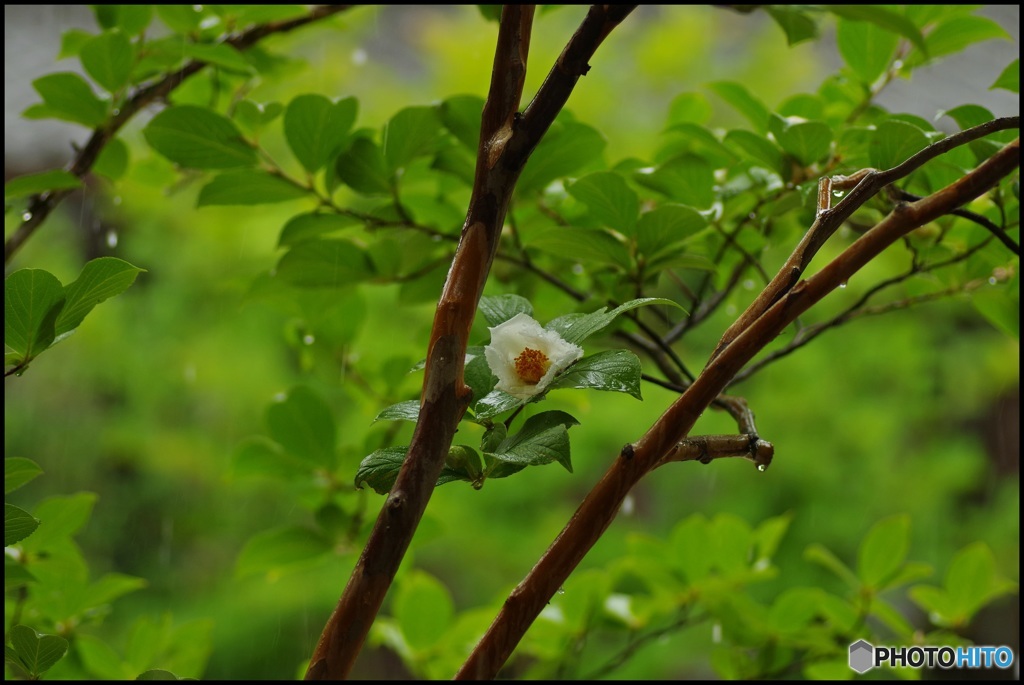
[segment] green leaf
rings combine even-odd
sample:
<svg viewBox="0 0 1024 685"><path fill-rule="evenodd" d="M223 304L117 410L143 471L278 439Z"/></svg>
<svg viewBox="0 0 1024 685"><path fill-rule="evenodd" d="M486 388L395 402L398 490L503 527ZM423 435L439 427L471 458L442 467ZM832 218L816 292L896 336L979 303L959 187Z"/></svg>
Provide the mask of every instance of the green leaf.
<svg viewBox="0 0 1024 685"><path fill-rule="evenodd" d="M769 126L773 134L781 147L800 162L803 166L807 166L819 160L829 153L832 139L832 129L826 124L819 121L807 121L797 117L785 118L773 114Z"/></svg>
<svg viewBox="0 0 1024 685"><path fill-rule="evenodd" d="M485 100L477 96L465 95L450 97L438 106L438 113L442 123L456 138L466 148L475 153L479 144L482 112Z"/></svg>
<svg viewBox="0 0 1024 685"><path fill-rule="evenodd" d="M72 28L62 33L61 40L61 47L57 57L57 61L70 57L77 56L83 45L93 38L95 34L79 29Z"/></svg>
<svg viewBox="0 0 1024 685"><path fill-rule="evenodd" d="M320 169L342 144L356 119L358 106L357 99L353 97L345 98L334 104L325 96L314 94L304 94L296 97L289 104L284 114L284 128L286 139L294 155L309 173L314 173Z"/></svg>
<svg viewBox="0 0 1024 685"><path fill-rule="evenodd" d="M971 305L987 320L996 328L1011 337L1019 339L1020 335L1020 314L1019 291L1005 287L989 287L977 290L972 293L970 299Z"/></svg>
<svg viewBox="0 0 1024 685"><path fill-rule="evenodd" d="M255 72L253 68L240 52L231 45L227 43L208 44L187 42L182 43L182 55L186 57L232 71L246 74Z"/></svg>
<svg viewBox="0 0 1024 685"><path fill-rule="evenodd" d="M141 681L148 680L170 680L175 681L183 679L172 673L172 672L160 669L151 669L140 674L135 680Z"/></svg>
<svg viewBox="0 0 1024 685"><path fill-rule="evenodd" d="M93 173L104 176L111 180L120 180L128 169L129 161L129 153L127 145L119 138L112 138L102 149L92 169Z"/></svg>
<svg viewBox="0 0 1024 685"><path fill-rule="evenodd" d="M707 520L701 514L694 514L675 525L672 532L670 547L672 554L671 560L674 566L683 572L687 581L693 585L707 576L711 568L712 562L711 550L712 544Z"/></svg>
<svg viewBox="0 0 1024 685"><path fill-rule="evenodd" d="M972 15L964 15L950 18L939 23L927 36L927 58L916 52L911 55L908 61L915 65L940 56L959 52L973 44L993 39L1012 40L1009 34L997 23L989 18Z"/></svg>
<svg viewBox="0 0 1024 685"><path fill-rule="evenodd" d="M781 632L791 634L798 633L806 628L808 623L817 615L820 592L817 588L800 587L786 589L775 601L770 612L770 619L773 625Z"/></svg>
<svg viewBox="0 0 1024 685"><path fill-rule="evenodd" d="M96 128L106 120L108 104L96 96L90 87L82 77L74 73L60 72L41 77L31 83L43 100L43 104L30 107L22 114L27 118L33 119L48 118L55 118Z"/></svg>
<svg viewBox="0 0 1024 685"><path fill-rule="evenodd" d="M268 408L266 414L266 421L271 437L285 448L291 454L315 465L333 470L336 460L336 425L330 408L322 398L306 386L295 386L284 401L272 403Z"/></svg>
<svg viewBox="0 0 1024 685"><path fill-rule="evenodd" d="M279 260L276 271L278 276L286 282L301 287L339 287L368 279L374 274L373 267L364 250L351 242L339 239L317 239L305 241L293 247Z"/></svg>
<svg viewBox="0 0 1024 685"><path fill-rule="evenodd" d="M869 22L890 32L898 34L909 40L919 50L926 51L925 40L917 26L910 19L895 11L879 5L827 5L823 8L836 15L848 19Z"/></svg>
<svg viewBox="0 0 1024 685"><path fill-rule="evenodd" d="M818 28L816 22L805 12L797 8L784 5L777 5L773 6L765 6L765 10L785 32L789 46L813 39L818 37Z"/></svg>
<svg viewBox="0 0 1024 685"><path fill-rule="evenodd" d="M439 643L452 623L454 615L454 603L448 590L436 579L421 571L413 571L402 580L398 588L393 607L394 615L408 645L415 650L426 650Z"/></svg>
<svg viewBox="0 0 1024 685"><path fill-rule="evenodd" d="M520 176L516 189L520 194L543 189L554 180L568 176L578 171L587 165L600 159L607 144L603 135L592 127L576 122L567 122L560 125L556 122L549 130L531 156Z"/></svg>
<svg viewBox="0 0 1024 685"><path fill-rule="evenodd" d="M809 561L816 563L831 571L842 580L846 582L850 587L855 589L860 587L860 581L856 575L837 557L830 550L819 544L815 543L808 546L804 553L804 558Z"/></svg>
<svg viewBox="0 0 1024 685"><path fill-rule="evenodd" d="M995 559L989 547L984 542L976 542L959 551L951 563L945 581L945 590L957 611L962 617L962 623L966 624L979 609L996 597L1016 590L1016 584L1000 581L997 577Z"/></svg>
<svg viewBox="0 0 1024 685"><path fill-rule="evenodd" d="M40 521L26 511L14 505L5 502L5 546L10 546L24 539L33 533L38 528Z"/></svg>
<svg viewBox="0 0 1024 685"><path fill-rule="evenodd" d="M391 405L382 410L373 420L373 422L388 420L403 420L417 422L419 417L420 400L408 400Z"/></svg>
<svg viewBox="0 0 1024 685"><path fill-rule="evenodd" d="M569 185L567 190L570 195L587 205L588 209L601 223L630 236L636 223L639 209L639 199L635 191L627 185L622 176L614 172L604 171L590 174Z"/></svg>
<svg viewBox="0 0 1024 685"><path fill-rule="evenodd" d="M763 521L754 532L754 540L756 547L757 561L771 559L774 555L793 518L791 512Z"/></svg>
<svg viewBox="0 0 1024 685"><path fill-rule="evenodd" d="M364 484L369 486L379 494L387 494L393 486L408 451L408 446L395 446L376 450L362 460L358 468L354 483L356 488L362 488Z"/></svg>
<svg viewBox="0 0 1024 685"><path fill-rule="evenodd" d="M394 181L392 173L388 170L379 147L369 139L360 137L356 139L348 149L337 158L336 170L340 179L358 193L371 195L376 194L390 194Z"/></svg>
<svg viewBox="0 0 1024 685"><path fill-rule="evenodd" d="M33 195L53 190L74 189L82 186L81 180L67 171L59 170L53 170L44 172L16 177L5 184L5 202L15 198Z"/></svg>
<svg viewBox="0 0 1024 685"><path fill-rule="evenodd" d="M746 87L736 82L726 81L721 81L708 84L707 87L748 120L754 127L755 131L762 134L766 133L770 112L766 106L749 92Z"/></svg>
<svg viewBox="0 0 1024 685"><path fill-rule="evenodd" d="M557 461L571 473L570 447L567 429L579 423L573 416L561 411L547 411L530 417L519 431L503 440L491 455L500 461L515 465L540 465Z"/></svg>
<svg viewBox="0 0 1024 685"><path fill-rule="evenodd" d="M524 297L513 294L495 296L481 296L478 309L491 327L497 326L520 313L524 313L532 317L533 313L533 308L530 302Z"/></svg>
<svg viewBox="0 0 1024 685"><path fill-rule="evenodd" d="M40 526L34 535L24 543L25 548L34 552L50 549L64 543L81 529L88 521L97 498L95 493L81 492L73 495L61 496L52 496L46 499L35 508L34 515L40 522Z"/></svg>
<svg viewBox="0 0 1024 685"><path fill-rule="evenodd" d="M89 261L84 267L76 280L64 287L65 304L56 321L55 328L56 334L60 336L77 328L88 313L98 304L123 292L134 283L138 274L143 270L115 257L101 257Z"/></svg>
<svg viewBox="0 0 1024 685"><path fill-rule="evenodd" d="M703 94L694 92L685 92L676 96L669 105L669 112L666 125L666 130L683 123L689 123L704 125L710 120L713 112L711 105Z"/></svg>
<svg viewBox="0 0 1024 685"><path fill-rule="evenodd" d="M236 576L240 577L251 574L260 573L276 575L289 568L314 560L331 551L332 547L330 540L318 530L300 526L283 526L258 533L248 540L240 552L236 565Z"/></svg>
<svg viewBox="0 0 1024 685"><path fill-rule="evenodd" d="M298 215L289 220L282 230L279 238L278 247L284 247L291 246L362 223L357 219L351 216L328 212L313 212Z"/></svg>
<svg viewBox="0 0 1024 685"><path fill-rule="evenodd" d="M252 205L276 203L311 197L310 191L276 174L258 169L241 169L221 173L204 186L198 196L197 207L233 205Z"/></svg>
<svg viewBox="0 0 1024 685"><path fill-rule="evenodd" d="M749 525L737 516L729 514L719 514L711 522L709 536L712 542L711 552L719 569L726 575L744 573L751 565L750 552L752 541L752 531Z"/></svg>
<svg viewBox="0 0 1024 685"><path fill-rule="evenodd" d="M97 607L110 603L121 597L146 587L148 583L145 579L120 573L107 573L90 585L87 594L87 602L90 608Z"/></svg>
<svg viewBox="0 0 1024 685"><path fill-rule="evenodd" d="M994 83L990 86L990 90L998 88L1004 89L1015 93L1019 93L1019 57L1008 65Z"/></svg>
<svg viewBox="0 0 1024 685"><path fill-rule="evenodd" d="M464 373L464 381L473 390L473 401L475 402L487 396L492 390L496 382L496 378L492 373L481 348L475 352L467 353L467 359L471 353L474 357L466 362Z"/></svg>
<svg viewBox="0 0 1024 685"><path fill-rule="evenodd" d="M157 15L170 29L176 33L188 34L198 29L202 15L195 5L155 5Z"/></svg>
<svg viewBox="0 0 1024 685"><path fill-rule="evenodd" d="M232 472L239 476L263 476L281 479L301 477L308 478L311 464L284 452L279 444L263 436L250 436L242 441L235 450L232 456Z"/></svg>
<svg viewBox="0 0 1024 685"><path fill-rule="evenodd" d="M686 154L669 160L653 169L641 169L634 173L634 178L638 183L656 190L681 203L698 208L709 208L715 200L714 185L714 171L710 164L701 157Z"/></svg>
<svg viewBox="0 0 1024 685"><path fill-rule="evenodd" d="M105 29L119 27L129 36L137 35L147 28L152 19L153 9L150 5L98 5L93 7L98 23Z"/></svg>
<svg viewBox="0 0 1024 685"><path fill-rule="evenodd" d="M485 396L477 401L473 409L478 419L490 418L525 404L526 400L519 399L500 390L494 390Z"/></svg>
<svg viewBox="0 0 1024 685"><path fill-rule="evenodd" d="M790 174L789 165L779 148L770 140L753 132L735 128L727 133L724 140L726 144L741 151L744 157L750 158L757 162L763 163L768 169L777 173L783 178L788 178Z"/></svg>
<svg viewBox="0 0 1024 685"><path fill-rule="evenodd" d="M229 119L206 108L192 105L182 105L169 108L157 114L143 130L146 140L157 152L173 162L186 167L205 169L225 169L256 164L257 152L243 138L236 126Z"/></svg>
<svg viewBox="0 0 1024 685"><path fill-rule="evenodd" d="M283 106L279 102L260 103L246 99L237 103L233 114L233 118L246 134L253 137L258 136L265 127L284 112Z"/></svg>
<svg viewBox="0 0 1024 685"><path fill-rule="evenodd" d="M839 18L837 30L837 43L839 51L846 63L865 87L873 84L891 66L899 41L899 35L874 23Z"/></svg>
<svg viewBox="0 0 1024 685"><path fill-rule="evenodd" d="M557 226L535 232L528 245L557 256L574 260L592 261L603 264L613 264L628 270L630 263L629 250L620 240L603 230L598 230L565 226Z"/></svg>
<svg viewBox="0 0 1024 685"><path fill-rule="evenodd" d="M55 323L64 301L64 288L52 274L42 269L21 269L13 273L5 279L5 349L17 353L19 361L29 361L48 347L55 339Z"/></svg>
<svg viewBox="0 0 1024 685"><path fill-rule="evenodd" d="M17 625L11 631L10 635L11 645L21 662L34 677L43 673L53 666L66 654L69 644L67 640L60 636L42 634L24 625Z"/></svg>
<svg viewBox="0 0 1024 685"><path fill-rule="evenodd" d="M898 515L881 520L875 524L861 543L858 553L858 576L865 585L871 588L878 588L903 565L908 550L910 519L905 515Z"/></svg>
<svg viewBox="0 0 1024 685"><path fill-rule="evenodd" d="M887 120L878 124L869 144L869 157L871 166L883 170L895 167L928 145L928 140L923 131L913 125L897 120Z"/></svg>
<svg viewBox="0 0 1024 685"><path fill-rule="evenodd" d="M441 129L441 124L436 109L432 107L419 106L405 108L394 115L384 127L383 138L383 156L388 169L392 172L405 166L415 158L431 151Z"/></svg>
<svg viewBox="0 0 1024 685"><path fill-rule="evenodd" d="M79 57L86 72L96 82L109 92L115 93L127 84L134 62L134 53L130 40L120 30L112 30L95 37L83 45L79 52Z"/></svg>
<svg viewBox="0 0 1024 685"><path fill-rule="evenodd" d="M566 341L577 345L612 322L619 315L627 311L646 305L668 305L681 308L678 304L671 300L660 298L639 298L627 302L610 311L605 307L589 314L571 314L556 318L546 325L546 329L556 331Z"/></svg>
<svg viewBox="0 0 1024 685"><path fill-rule="evenodd" d="M641 365L638 356L627 350L607 350L581 359L555 379L550 385L550 389L567 388L590 388L601 390L627 393L639 400L642 399L640 388Z"/></svg>
<svg viewBox="0 0 1024 685"><path fill-rule="evenodd" d="M43 473L42 469L33 461L29 459L20 457L5 458L5 477L4 481L5 491L5 495L18 489Z"/></svg>
<svg viewBox="0 0 1024 685"><path fill-rule="evenodd" d="M691 207L673 203L665 203L652 210L641 215L636 225L636 236L638 249L650 260L656 257L668 248L690 238L707 226L707 219Z"/></svg>

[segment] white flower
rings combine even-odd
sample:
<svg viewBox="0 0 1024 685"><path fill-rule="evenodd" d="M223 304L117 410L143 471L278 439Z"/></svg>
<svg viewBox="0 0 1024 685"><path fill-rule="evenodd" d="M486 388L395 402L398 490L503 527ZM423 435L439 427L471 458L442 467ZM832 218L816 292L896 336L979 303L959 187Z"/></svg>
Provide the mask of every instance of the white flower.
<svg viewBox="0 0 1024 685"><path fill-rule="evenodd" d="M498 326L490 328L491 342L485 349L485 357L492 372L499 379L496 388L520 399L527 399L544 391L556 376L584 355L582 348L563 339L557 332L546 330L535 320L525 313L520 313Z"/></svg>

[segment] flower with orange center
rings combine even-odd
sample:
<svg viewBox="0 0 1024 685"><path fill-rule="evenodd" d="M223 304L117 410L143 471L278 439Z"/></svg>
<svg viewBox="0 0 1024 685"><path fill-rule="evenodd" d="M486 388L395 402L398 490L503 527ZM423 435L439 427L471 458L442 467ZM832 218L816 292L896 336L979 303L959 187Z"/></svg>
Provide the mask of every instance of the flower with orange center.
<svg viewBox="0 0 1024 685"><path fill-rule="evenodd" d="M544 391L554 378L583 355L583 350L578 346L564 340L557 332L544 329L536 320L524 313L520 313L503 323L489 329L491 333L491 343L485 347L485 356L492 373L499 378L496 388L521 399L528 399Z"/></svg>

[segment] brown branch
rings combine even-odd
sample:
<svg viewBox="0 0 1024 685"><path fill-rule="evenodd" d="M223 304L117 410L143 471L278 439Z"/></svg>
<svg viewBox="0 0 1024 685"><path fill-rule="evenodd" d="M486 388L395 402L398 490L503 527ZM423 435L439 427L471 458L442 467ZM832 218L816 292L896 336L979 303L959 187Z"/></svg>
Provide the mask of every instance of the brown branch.
<svg viewBox="0 0 1024 685"><path fill-rule="evenodd" d="M504 5L501 17L490 88L483 110L474 185L461 238L435 314L428 348L419 418L406 459L337 606L326 625L312 657L305 679L339 679L347 676L386 594L432 493L456 429L472 395L463 378L466 347L476 308L497 249L508 205L517 180L530 155L570 95L587 62L607 35L633 8L593 6L552 69L533 102L520 117L517 112L522 95L534 6Z"/></svg>
<svg viewBox="0 0 1024 685"><path fill-rule="evenodd" d="M160 80L139 88L117 110L113 117L95 129L87 142L65 169L81 180L91 170L105 146L112 140L121 128L141 110L152 103L165 98L188 78L207 66L206 61L192 60L175 72L167 74ZM48 191L31 197L25 214L28 218L23 221L5 242L5 264L9 263L15 254L43 223L53 210L71 193L71 189ZM224 40L223 42L241 51L247 49L269 35L288 32L348 9L350 5L314 6L307 15L299 18L259 25Z"/></svg>
<svg viewBox="0 0 1024 685"><path fill-rule="evenodd" d="M910 231L980 196L1019 166L1019 137L959 180L920 201L899 206L812 277L793 285L739 332L729 345L719 350L688 389L635 444L626 446L525 579L511 592L498 615L456 676L461 679L487 679L495 677L531 624L613 520L628 492L644 475L663 462L674 446L685 438L701 414L722 391L737 372L802 313L852 277L861 268Z"/></svg>
<svg viewBox="0 0 1024 685"><path fill-rule="evenodd" d="M832 186L841 187L858 180L855 187L834 207L822 211L778 274L725 333L712 354L712 359L719 354L749 326L796 284L820 248L837 229L861 206L886 186L910 174L927 162L956 147L998 131L1019 128L1019 116L996 119L952 135L926 147L897 166L885 171L865 170L850 177L832 177Z"/></svg>

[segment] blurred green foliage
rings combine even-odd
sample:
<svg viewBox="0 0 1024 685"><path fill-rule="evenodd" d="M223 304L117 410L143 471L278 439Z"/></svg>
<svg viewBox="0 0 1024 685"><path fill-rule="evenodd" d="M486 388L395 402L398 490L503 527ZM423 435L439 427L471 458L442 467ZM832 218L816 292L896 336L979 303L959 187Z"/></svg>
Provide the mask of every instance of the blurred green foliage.
<svg viewBox="0 0 1024 685"><path fill-rule="evenodd" d="M9 569L22 564L36 579L7 575L6 632L19 655L11 674L128 679L153 669L206 678L286 678L300 674L383 500L353 486L363 458L410 442L412 422L374 420L386 407L417 398L434 307L468 200L480 108L489 80L496 27L474 8L358 8L241 54L212 44L231 18L239 27L296 15L293 9L162 7L153 12L96 9L100 28L66 33L64 47L96 85L65 72L35 83L42 101L25 113L97 125L128 87L194 57L216 65L174 90L170 109L133 121L105 151L81 206L65 203L13 263L51 273L50 308L98 253L133 278L22 377L6 380L5 445L11 489L12 522L40 527L8 553ZM642 482L612 525L530 631L506 674L517 677L847 677L844 641L866 630L894 643L952 644L979 634L971 619L996 600L988 642L1014 644L1017 619L1004 599L1019 577L1019 485L1017 465L1000 460L992 418L1018 394L1017 261L993 245L951 269L907 278L893 299L953 288L1002 269L1010 275L991 287L843 325L733 388L757 413L759 433L777 446L775 465L764 475L737 460L667 465ZM813 217L815 175L895 164L942 135L933 121L885 112L870 101L874 91L904 86L897 56L910 68L978 41L1002 38L1001 29L964 9L889 10L869 16L837 9L838 19L781 7L747 16L714 8L645 8L610 36L521 179L509 221L536 264L585 294L580 304L512 260L496 260L486 294L525 296L540 322L649 294L679 301L709 273L722 285L737 261L712 259L721 226L754 223L739 239L772 274ZM660 415L676 393L644 382L642 403L628 393L551 392L551 407L572 416L572 468L529 468L478 490L458 482L437 489L354 676L448 677L611 460ZM923 232L881 257L803 322L827 322L884 278L978 245L988 234L959 218L942 222L943 242ZM696 370L762 282L753 270L676 350ZM526 93L533 93L582 15L582 7L542 10L535 23ZM988 138L923 169L911 186L922 194L948 183L996 149ZM8 235L18 223L21 198L40 189L75 186L60 173L8 184ZM1017 231L1016 203L1006 182L999 200L977 210ZM497 445L490 421L462 423L456 445ZM949 119L964 129L993 116L951 101ZM694 433L736 432L727 415L709 412ZM144 60L131 55L149 22L161 26ZM68 637L68 658L27 662L22 653L53 654ZM1018 82L998 65L990 81L1016 93ZM472 341L482 346L494 321L478 315ZM586 342L588 356L620 343L599 334ZM854 239L845 231L820 254L821 263ZM855 229L883 216L881 204L854 216Z"/></svg>

